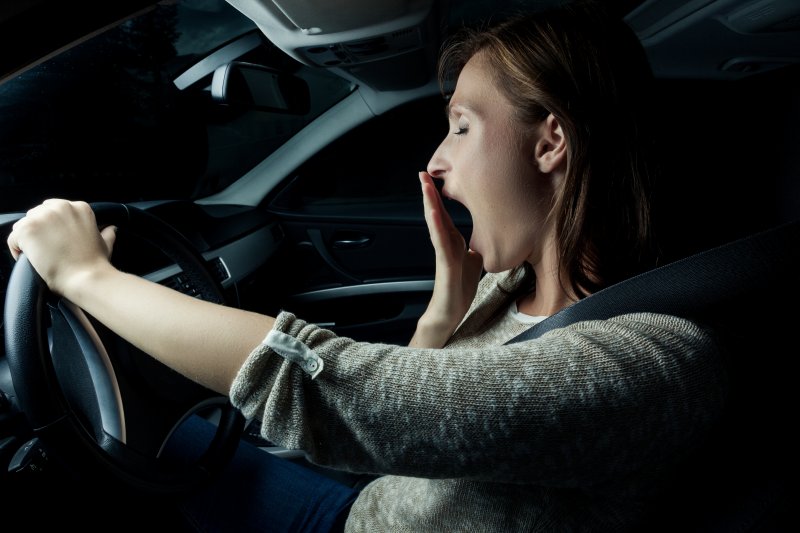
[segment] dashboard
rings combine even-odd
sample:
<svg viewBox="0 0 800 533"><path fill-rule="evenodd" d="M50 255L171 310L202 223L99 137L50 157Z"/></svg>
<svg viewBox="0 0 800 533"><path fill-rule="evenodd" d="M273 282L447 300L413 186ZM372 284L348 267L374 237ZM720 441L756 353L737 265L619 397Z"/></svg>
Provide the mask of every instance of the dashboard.
<svg viewBox="0 0 800 533"><path fill-rule="evenodd" d="M172 226L191 242L208 263L211 270L224 289L235 289L237 285L262 266L267 263L283 242L285 236L279 223L270 216L253 207L228 205L199 205L191 202L178 201L153 204L131 204L157 216ZM147 252L146 247L135 243L131 246L120 246L121 257L113 257L117 267L197 297L197 290L184 279L178 267L162 254ZM228 294L235 296L235 291L228 290Z"/></svg>

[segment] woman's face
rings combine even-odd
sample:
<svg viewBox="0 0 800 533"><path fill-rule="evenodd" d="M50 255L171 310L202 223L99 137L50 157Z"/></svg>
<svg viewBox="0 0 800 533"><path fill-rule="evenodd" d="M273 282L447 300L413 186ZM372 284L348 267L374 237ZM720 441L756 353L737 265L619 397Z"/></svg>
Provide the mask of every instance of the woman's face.
<svg viewBox="0 0 800 533"><path fill-rule="evenodd" d="M463 204L472 214L473 232L468 246L483 257L484 269L489 272L499 272L519 265L526 260L535 266L540 262L544 245L550 240L552 229L546 222L553 200L554 187L551 175L540 173L534 154L538 137L536 126L525 126L516 119L513 106L494 83L493 71L479 53L468 61L460 74L448 107L449 132L428 163L428 174L443 180L443 195Z"/></svg>

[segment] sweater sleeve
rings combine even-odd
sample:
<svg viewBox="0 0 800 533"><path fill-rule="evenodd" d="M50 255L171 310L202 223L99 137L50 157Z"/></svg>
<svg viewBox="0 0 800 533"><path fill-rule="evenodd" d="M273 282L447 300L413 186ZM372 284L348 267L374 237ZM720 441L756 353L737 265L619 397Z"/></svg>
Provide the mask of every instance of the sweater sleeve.
<svg viewBox="0 0 800 533"><path fill-rule="evenodd" d="M279 355L268 343L258 346L244 363L231 387L231 401L248 417L261 417L264 437L291 449L304 450L312 462L349 471L437 478L464 477L491 481L534 482L571 486L600 482L656 464L666 466L699 442L724 404L724 375L721 358L710 334L689 321L666 315L634 314L603 321L589 321L552 331L534 340L503 346L418 349L394 345L357 342L311 324L285 312L279 315L273 330L301 346L302 356ZM322 365L305 365L317 357Z"/></svg>

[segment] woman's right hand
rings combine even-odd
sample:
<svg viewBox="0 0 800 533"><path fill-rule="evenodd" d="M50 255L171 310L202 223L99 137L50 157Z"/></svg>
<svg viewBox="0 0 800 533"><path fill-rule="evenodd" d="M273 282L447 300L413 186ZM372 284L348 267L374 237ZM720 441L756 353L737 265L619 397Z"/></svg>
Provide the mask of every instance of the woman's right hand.
<svg viewBox="0 0 800 533"><path fill-rule="evenodd" d="M426 310L420 318L414 335L409 346L439 348L448 340L462 320L473 301L482 270L482 258L478 253L468 249L464 239L444 207L441 197L433 182L432 177L426 172L420 172L419 176L421 183L423 196L424 214L435 253L435 278L433 294Z"/></svg>
<svg viewBox="0 0 800 533"><path fill-rule="evenodd" d="M192 380L222 394L227 394L240 368L250 353L273 327L275 318L234 307L217 304L191 296L139 276L118 270L109 262L115 239L115 227L109 227L99 230L94 212L89 204L58 199L50 199L28 211L24 217L15 223L7 241L10 252L16 260L23 253L52 291L66 298L130 343Z"/></svg>

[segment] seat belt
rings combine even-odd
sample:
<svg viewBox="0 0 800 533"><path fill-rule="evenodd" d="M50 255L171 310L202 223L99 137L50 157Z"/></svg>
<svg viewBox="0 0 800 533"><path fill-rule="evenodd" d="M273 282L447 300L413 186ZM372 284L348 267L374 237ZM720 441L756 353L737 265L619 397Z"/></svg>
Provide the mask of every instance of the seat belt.
<svg viewBox="0 0 800 533"><path fill-rule="evenodd" d="M670 314L700 321L714 320L737 313L769 313L773 305L786 296L776 290L776 286L782 281L787 285L794 283L790 273L795 273L800 265L800 220L795 220L686 257L648 271L603 289L567 307L536 324L510 340L506 344L534 339L551 330L584 320L605 319L631 312L650 312Z"/></svg>

